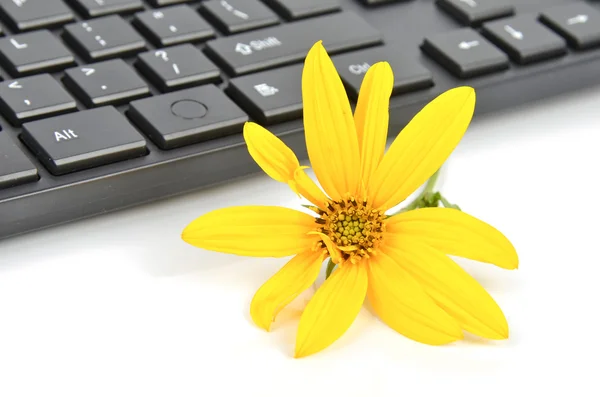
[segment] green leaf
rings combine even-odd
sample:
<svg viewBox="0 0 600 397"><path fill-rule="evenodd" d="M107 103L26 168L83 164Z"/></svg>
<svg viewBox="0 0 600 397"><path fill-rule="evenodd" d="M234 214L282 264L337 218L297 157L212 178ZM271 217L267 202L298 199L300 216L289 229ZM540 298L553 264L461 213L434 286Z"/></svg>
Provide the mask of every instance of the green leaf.
<svg viewBox="0 0 600 397"><path fill-rule="evenodd" d="M336 264L331 261L333 260L329 259L329 261L327 265L325 278L328 279L331 274L336 266Z"/></svg>

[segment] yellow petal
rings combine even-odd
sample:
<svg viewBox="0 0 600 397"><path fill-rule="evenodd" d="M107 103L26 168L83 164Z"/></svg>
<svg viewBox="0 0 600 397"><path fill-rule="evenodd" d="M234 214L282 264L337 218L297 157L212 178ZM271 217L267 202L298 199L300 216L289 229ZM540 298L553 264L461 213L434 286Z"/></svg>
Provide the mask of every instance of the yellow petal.
<svg viewBox="0 0 600 397"><path fill-rule="evenodd" d="M301 317L297 335L295 357L304 357L319 352L333 343L349 328L361 309L366 294L368 281L367 270L363 263L358 264L344 263L330 276L317 291L305 309Z"/></svg>
<svg viewBox="0 0 600 397"><path fill-rule="evenodd" d="M389 102L393 87L394 77L390 65L386 62L378 62L369 68L362 82L354 116L356 127L361 158L361 173L363 184L367 187L371 176L375 171L383 156L388 132L389 112Z"/></svg>
<svg viewBox="0 0 600 397"><path fill-rule="evenodd" d="M393 329L405 336L419 342L432 345L440 345L449 343L463 338L462 330L456 321L442 309L425 293L423 289L413 277L390 257L383 252L379 252L377 256L370 258L368 298L374 310L381 319Z"/></svg>
<svg viewBox="0 0 600 397"><path fill-rule="evenodd" d="M360 162L358 144L355 126L350 105L340 78L332 62L321 43L317 42L308 53L303 70L302 85L304 128L308 154L316 176L324 190L332 199L337 201L348 193L356 194L360 180Z"/></svg>
<svg viewBox="0 0 600 397"><path fill-rule="evenodd" d="M294 183L298 193L317 206L322 209L326 207L326 203L330 200L323 192L307 174L303 169L307 167L298 167L294 173Z"/></svg>
<svg viewBox="0 0 600 397"><path fill-rule="evenodd" d="M193 246L209 250L240 255L260 257L283 257L297 254L313 247L318 237L307 234L315 229L315 218L307 214L291 209L274 206L243 206L220 209L210 212L198 218L189 224L182 233L182 239Z"/></svg>
<svg viewBox="0 0 600 397"><path fill-rule="evenodd" d="M386 233L396 235L400 240L404 236L411 236L442 252L447 254L493 264L506 269L516 269L519 263L517 252L509 240L496 229L484 222L459 210L447 208L423 208L394 215L386 221Z"/></svg>
<svg viewBox="0 0 600 397"><path fill-rule="evenodd" d="M314 251L308 250L293 258L271 278L265 283L260 288L256 293L251 303L250 310L251 317L257 326L269 331L272 323L279 312L299 295L313 284L318 276L325 256L325 250Z"/></svg>
<svg viewBox="0 0 600 397"><path fill-rule="evenodd" d="M470 87L458 87L450 90L440 95L422 109L400 133L396 138L385 155L371 179L369 189L374 207L386 210L398 204L409 196L441 167L462 138L471 120L475 105L475 91Z"/></svg>
<svg viewBox="0 0 600 397"><path fill-rule="evenodd" d="M293 152L283 141L261 126L255 123L249 122L244 125L244 130L243 135L247 145L250 154L254 160L263 170L268 175L272 178L280 182L289 183L287 182L294 179L294 172L300 166L297 158Z"/></svg>
<svg viewBox="0 0 600 397"><path fill-rule="evenodd" d="M502 311L498 305L479 283L454 262L444 254L413 238L403 236L399 238L386 239L386 250L394 259L398 263L418 281L424 289L441 308L454 317L464 330L488 339L507 339L509 333L507 321Z"/></svg>

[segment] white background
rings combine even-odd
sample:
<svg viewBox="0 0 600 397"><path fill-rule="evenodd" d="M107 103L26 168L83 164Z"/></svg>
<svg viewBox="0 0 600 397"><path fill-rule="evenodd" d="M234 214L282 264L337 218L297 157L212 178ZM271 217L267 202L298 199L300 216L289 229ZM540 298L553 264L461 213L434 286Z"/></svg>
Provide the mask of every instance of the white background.
<svg viewBox="0 0 600 397"><path fill-rule="evenodd" d="M333 396L516 396L553 394L579 396L599 396L600 314L600 214L598 185L600 138L600 89L592 89L476 121L448 163L443 178L443 191L466 211L496 226L513 241L522 259L519 271L508 271L477 263L462 263L498 301L510 321L511 339L497 344L471 340L440 348L420 345L395 333L364 309L349 332L332 347L315 356L300 360L291 359L299 311L311 293L305 294L283 315L271 334L256 328L249 319L248 307L255 290L286 261L242 258L203 251L184 244L178 236L187 223L202 213L223 206L245 204L296 206L300 204L288 188L261 175L233 184L0 242L0 396Z"/></svg>

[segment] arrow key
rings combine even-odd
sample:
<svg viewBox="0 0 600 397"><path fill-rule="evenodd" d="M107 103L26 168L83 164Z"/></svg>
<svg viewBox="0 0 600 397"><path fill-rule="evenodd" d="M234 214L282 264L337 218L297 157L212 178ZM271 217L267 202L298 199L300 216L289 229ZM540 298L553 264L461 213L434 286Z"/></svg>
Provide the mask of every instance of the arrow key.
<svg viewBox="0 0 600 397"><path fill-rule="evenodd" d="M424 52L447 69L458 77L463 78L473 77L503 70L508 68L509 64L508 57L483 37L475 31L469 28L463 28L454 31L446 32L433 36L425 38L421 48Z"/></svg>
<svg viewBox="0 0 600 397"><path fill-rule="evenodd" d="M0 84L0 109L13 125L18 126L25 122L41 118L77 110L75 101L59 83L48 74L43 74L16 80L7 81Z"/></svg>
<svg viewBox="0 0 600 397"><path fill-rule="evenodd" d="M585 3L575 3L552 7L541 14L541 21L551 28L566 39L571 47L580 50L588 49L593 47L600 46L600 11Z"/></svg>
<svg viewBox="0 0 600 397"><path fill-rule="evenodd" d="M527 64L561 56L566 53L566 44L564 40L547 27L538 22L533 15L524 15L483 24L483 29L482 33L498 46L506 51L510 58L520 64Z"/></svg>
<svg viewBox="0 0 600 397"><path fill-rule="evenodd" d="M514 15L514 7L505 1L491 0L437 0L436 3L439 7L460 22L472 26L478 26L483 22L504 17Z"/></svg>

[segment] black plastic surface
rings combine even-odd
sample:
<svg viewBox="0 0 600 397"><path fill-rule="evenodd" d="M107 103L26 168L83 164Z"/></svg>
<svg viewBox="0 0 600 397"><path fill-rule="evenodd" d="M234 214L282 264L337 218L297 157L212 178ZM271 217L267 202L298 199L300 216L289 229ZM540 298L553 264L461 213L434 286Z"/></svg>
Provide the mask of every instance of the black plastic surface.
<svg viewBox="0 0 600 397"><path fill-rule="evenodd" d="M12 126L6 119L0 119L2 130L29 158L39 171L39 181L0 190L0 238L6 237L104 213L233 180L259 171L247 152L241 134L236 134L171 150L161 150L147 137L148 155L135 159L59 176L52 175L19 139L21 130ZM580 52L569 49L567 56L525 66L512 63L507 70L471 79L460 80L422 53L419 47L425 36L462 27L458 22L434 5L434 0L416 0L383 4L376 7L365 6L357 0L340 0L344 9L356 11L372 25L383 32L385 44L397 51L413 57L432 73L435 85L427 89L394 97L391 102L390 135L395 135L428 101L449 88L460 85L472 85L477 91L476 117L489 112L517 106L526 102L548 97L600 83L600 48ZM268 127L277 134L302 158L306 157L301 119ZM515 0L516 14L539 13L550 6L580 2L575 0ZM5 80L13 78L9 72L0 68L0 74ZM0 24L6 34L15 33L5 24ZM160 94L155 86L147 80L153 94ZM224 75L221 90L227 87L228 77ZM117 107L123 114L128 108L128 104ZM87 64L78 55L76 59L78 65ZM600 2L589 1L595 8L600 9ZM196 10L202 2L189 2ZM59 82L63 72L53 74ZM78 109L85 110L85 106L78 101ZM131 57L125 60L132 65L135 58ZM54 29L58 38L63 29ZM146 38L148 49L154 48ZM204 49L205 44L197 44L198 48ZM76 19L81 21L81 14L76 14Z"/></svg>

